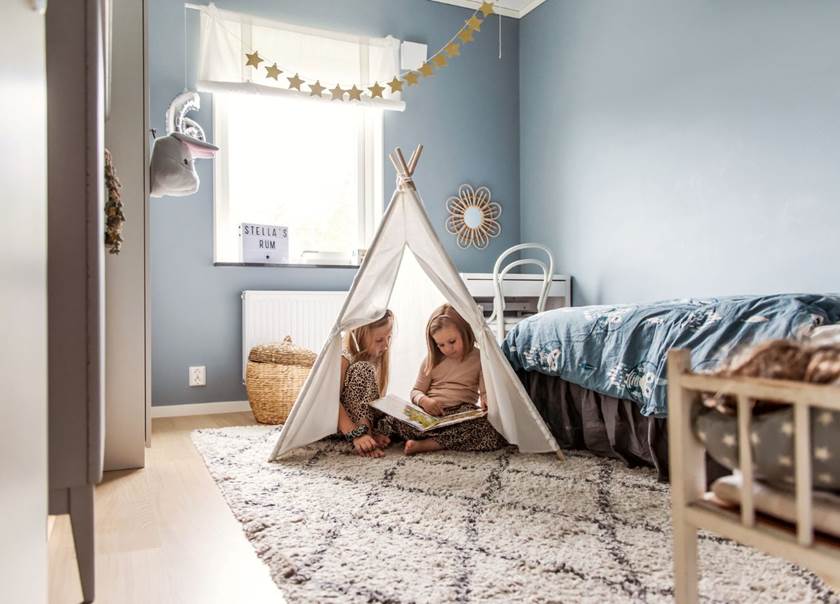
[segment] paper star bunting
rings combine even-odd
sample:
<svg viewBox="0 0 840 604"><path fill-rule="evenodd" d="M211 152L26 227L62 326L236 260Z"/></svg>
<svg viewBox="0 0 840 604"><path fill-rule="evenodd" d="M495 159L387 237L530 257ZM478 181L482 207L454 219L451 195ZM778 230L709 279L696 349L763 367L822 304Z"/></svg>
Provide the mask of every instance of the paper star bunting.
<svg viewBox="0 0 840 604"><path fill-rule="evenodd" d="M458 44L453 42L448 45L445 48L446 53L451 57L455 57L460 55L460 48Z"/></svg>
<svg viewBox="0 0 840 604"><path fill-rule="evenodd" d="M298 76L300 75L296 73L293 77L287 77L289 84L289 89L296 89L299 91L301 90L301 86L305 81Z"/></svg>
<svg viewBox="0 0 840 604"><path fill-rule="evenodd" d="M319 80L314 84L310 85L310 96L321 96L323 91L326 87L321 86Z"/></svg>
<svg viewBox="0 0 840 604"><path fill-rule="evenodd" d="M278 81L278 77L283 71L277 67L276 61L272 66L266 66L267 73L266 78L272 78Z"/></svg>
<svg viewBox="0 0 840 604"><path fill-rule="evenodd" d="M831 455L830 455L828 447L817 447L814 451L814 457L818 460L822 461L826 461L830 459Z"/></svg>
<svg viewBox="0 0 840 604"><path fill-rule="evenodd" d="M380 86L378 82L374 82L376 83L372 86L367 89L371 91L371 98L377 98L375 97L383 98L382 93L385 89L384 87Z"/></svg>
<svg viewBox="0 0 840 604"><path fill-rule="evenodd" d="M349 99L351 100L361 101L362 90L358 89L354 83L352 88L347 91L349 95Z"/></svg>
<svg viewBox="0 0 840 604"><path fill-rule="evenodd" d="M736 444L736 440L734 434L725 434L722 439L722 440L723 445L730 447L734 447Z"/></svg>
<svg viewBox="0 0 840 604"><path fill-rule="evenodd" d="M265 61L259 56L258 51L254 51L254 52L250 54L246 53L247 61L245 66L251 66L257 68L259 67L259 63Z"/></svg>
<svg viewBox="0 0 840 604"><path fill-rule="evenodd" d="M332 100L343 100L343 97L345 90L341 88L338 83L335 88L330 90L332 96Z"/></svg>
<svg viewBox="0 0 840 604"><path fill-rule="evenodd" d="M483 2L479 9L482 14L486 17L494 13L493 3L489 2Z"/></svg>
<svg viewBox="0 0 840 604"><path fill-rule="evenodd" d="M784 422L781 428L781 432L787 436L791 436L792 435L794 430L793 425L791 422Z"/></svg>
<svg viewBox="0 0 840 604"><path fill-rule="evenodd" d="M433 74L433 68L431 64L432 63L427 62L418 70L426 77L431 77Z"/></svg>
<svg viewBox="0 0 840 604"><path fill-rule="evenodd" d="M437 54L433 59L434 62L437 66L439 68L445 67L447 64L447 59L445 55L443 54Z"/></svg>
<svg viewBox="0 0 840 604"><path fill-rule="evenodd" d="M418 77L419 77L417 72L408 72L403 76L404 80L410 85L416 85L418 82Z"/></svg>
<svg viewBox="0 0 840 604"><path fill-rule="evenodd" d="M391 88L391 92L394 93L402 91L403 82L395 76L392 81L388 84Z"/></svg>
<svg viewBox="0 0 840 604"><path fill-rule="evenodd" d="M830 425L833 421L833 413L826 411L819 415L818 421L821 425L826 426Z"/></svg>
<svg viewBox="0 0 840 604"><path fill-rule="evenodd" d="M459 32L458 36L463 43L468 43L473 41L474 37L473 31L469 29L463 29Z"/></svg>
<svg viewBox="0 0 840 604"><path fill-rule="evenodd" d="M482 21L474 15L466 21L466 23L468 30L479 31L481 26Z"/></svg>

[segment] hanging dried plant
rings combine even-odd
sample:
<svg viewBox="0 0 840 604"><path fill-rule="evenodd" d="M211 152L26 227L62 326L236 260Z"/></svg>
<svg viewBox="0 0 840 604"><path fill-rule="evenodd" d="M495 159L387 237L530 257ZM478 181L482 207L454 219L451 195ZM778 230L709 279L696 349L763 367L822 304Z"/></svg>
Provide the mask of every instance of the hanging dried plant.
<svg viewBox="0 0 840 604"><path fill-rule="evenodd" d="M123 240L121 234L125 218L121 196L121 185L115 171L110 150L105 149L105 182L107 194L107 199L105 205L105 243L109 248L109 254L119 254Z"/></svg>

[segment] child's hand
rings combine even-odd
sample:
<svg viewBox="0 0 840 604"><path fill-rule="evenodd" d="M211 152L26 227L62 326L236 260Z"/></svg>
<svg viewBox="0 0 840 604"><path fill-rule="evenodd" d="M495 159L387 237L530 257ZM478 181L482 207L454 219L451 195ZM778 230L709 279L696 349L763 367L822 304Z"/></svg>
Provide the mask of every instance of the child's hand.
<svg viewBox="0 0 840 604"><path fill-rule="evenodd" d="M479 402L480 406L483 411L487 411L487 404L486 395L481 395L479 399Z"/></svg>
<svg viewBox="0 0 840 604"><path fill-rule="evenodd" d="M420 402L421 407L428 413L434 416L442 416L444 413L443 408L438 401L430 397L424 397Z"/></svg>

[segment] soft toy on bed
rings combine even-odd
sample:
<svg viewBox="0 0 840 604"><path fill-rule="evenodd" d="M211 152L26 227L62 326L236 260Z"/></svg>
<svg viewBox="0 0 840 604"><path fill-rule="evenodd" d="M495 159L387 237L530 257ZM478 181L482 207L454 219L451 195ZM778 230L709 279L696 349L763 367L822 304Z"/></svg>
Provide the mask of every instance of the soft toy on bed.
<svg viewBox="0 0 840 604"><path fill-rule="evenodd" d="M206 142L204 132L200 125L185 116L188 111L197 110L200 106L199 95L194 92L186 92L175 98L166 113L166 127L167 135L155 140L150 165L151 197L174 196L186 196L194 193L198 190L200 181L194 165L194 160L200 158L213 158L219 147Z"/></svg>

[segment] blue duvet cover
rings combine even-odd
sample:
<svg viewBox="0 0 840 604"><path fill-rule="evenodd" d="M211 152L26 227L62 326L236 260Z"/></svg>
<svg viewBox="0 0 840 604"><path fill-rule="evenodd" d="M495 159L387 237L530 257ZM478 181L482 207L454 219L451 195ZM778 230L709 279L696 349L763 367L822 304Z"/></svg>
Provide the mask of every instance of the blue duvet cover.
<svg viewBox="0 0 840 604"><path fill-rule="evenodd" d="M666 371L667 351L672 348L686 348L692 351L692 369L699 371L712 370L740 349L768 339L801 337L816 326L840 322L840 295L785 294L759 297L733 297L675 300L639 305L577 307L548 311L522 321L509 332L502 348L514 368L553 375L600 393L638 403L643 415L666 416Z"/></svg>

